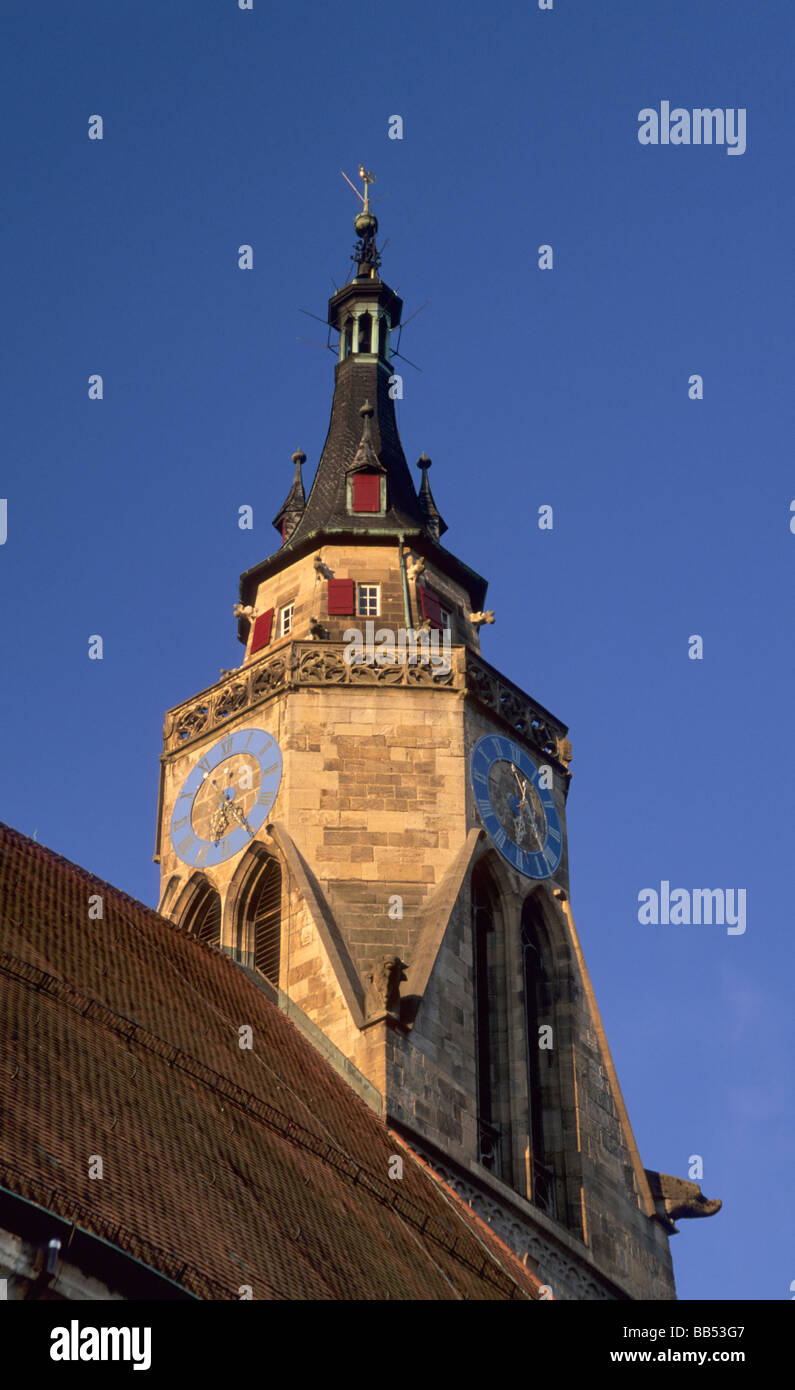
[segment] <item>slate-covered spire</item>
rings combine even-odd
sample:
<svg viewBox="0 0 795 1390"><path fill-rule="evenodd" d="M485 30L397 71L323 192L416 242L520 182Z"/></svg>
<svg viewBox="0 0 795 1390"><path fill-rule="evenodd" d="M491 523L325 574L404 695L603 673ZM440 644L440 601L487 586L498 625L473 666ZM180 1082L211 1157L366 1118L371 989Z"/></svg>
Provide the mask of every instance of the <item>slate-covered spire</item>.
<svg viewBox="0 0 795 1390"><path fill-rule="evenodd" d="M418 496L419 505L424 518L426 527L435 540L439 540L440 536L446 532L448 528L436 506L429 483L428 474L432 462L424 452L416 463L422 474L422 479Z"/></svg>
<svg viewBox="0 0 795 1390"><path fill-rule="evenodd" d="M301 450L297 450L292 456L292 461L295 466L295 476L290 490L284 503L274 519L272 524L279 533L284 544L289 540L300 520L305 510L306 502L302 476L302 467L306 460L306 456Z"/></svg>
<svg viewBox="0 0 795 1390"><path fill-rule="evenodd" d="M376 244L378 221L369 206L369 186L374 176L360 169L365 185L363 206L354 220L357 239L352 258L354 277L329 300L328 323L339 332L339 357L335 370L335 387L329 429L311 491L301 516L285 543L292 548L311 535L357 532L395 534L428 533L398 433L394 403L398 377L390 358L390 332L400 324L403 302L379 277L380 257ZM382 477L383 486L354 489L352 475L369 471ZM367 445L375 462L370 470L361 466L363 439L361 411L366 406L370 413L366 418ZM372 499L382 502L377 511Z"/></svg>

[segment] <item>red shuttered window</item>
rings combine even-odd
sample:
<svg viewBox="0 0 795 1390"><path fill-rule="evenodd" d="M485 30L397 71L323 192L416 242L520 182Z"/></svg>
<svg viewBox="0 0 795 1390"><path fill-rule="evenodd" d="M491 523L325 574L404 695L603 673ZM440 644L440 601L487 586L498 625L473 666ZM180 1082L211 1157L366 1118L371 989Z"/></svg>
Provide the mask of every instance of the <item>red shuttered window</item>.
<svg viewBox="0 0 795 1390"><path fill-rule="evenodd" d="M274 609L272 608L259 615L255 620L250 651L252 654L269 644L271 637Z"/></svg>
<svg viewBox="0 0 795 1390"><path fill-rule="evenodd" d="M381 475L368 473L358 473L353 475L353 512L360 512L379 513L381 509Z"/></svg>
<svg viewBox="0 0 795 1390"><path fill-rule="evenodd" d="M418 587L423 618L429 620L431 628L443 630L443 624L439 597L432 589Z"/></svg>
<svg viewBox="0 0 795 1390"><path fill-rule="evenodd" d="M354 579L328 579L328 616L352 616L354 612Z"/></svg>

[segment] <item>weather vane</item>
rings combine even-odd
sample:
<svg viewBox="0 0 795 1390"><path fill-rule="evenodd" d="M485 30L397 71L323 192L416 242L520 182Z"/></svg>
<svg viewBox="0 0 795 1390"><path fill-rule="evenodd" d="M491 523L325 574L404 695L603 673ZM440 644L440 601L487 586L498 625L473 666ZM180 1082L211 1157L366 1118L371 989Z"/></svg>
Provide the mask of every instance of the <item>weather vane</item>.
<svg viewBox="0 0 795 1390"><path fill-rule="evenodd" d="M359 176L364 182L364 195L360 192L346 174L341 170L342 175L346 181L363 203L363 212L369 212L369 185L376 181L375 173L365 170L364 164L359 164Z"/></svg>

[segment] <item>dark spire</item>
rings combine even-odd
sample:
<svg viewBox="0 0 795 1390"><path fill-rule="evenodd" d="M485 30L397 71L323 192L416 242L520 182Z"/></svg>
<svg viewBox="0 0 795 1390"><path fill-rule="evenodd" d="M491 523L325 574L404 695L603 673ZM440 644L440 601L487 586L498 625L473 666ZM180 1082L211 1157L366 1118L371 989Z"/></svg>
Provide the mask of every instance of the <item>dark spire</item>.
<svg viewBox="0 0 795 1390"><path fill-rule="evenodd" d="M283 544L287 542L295 530L306 508L306 500L302 477L302 466L306 460L306 456L301 450L297 450L292 456L292 461L295 466L295 475L291 488L283 505L272 523L282 537Z"/></svg>
<svg viewBox="0 0 795 1390"><path fill-rule="evenodd" d="M390 356L390 332L400 324L403 302L379 277L380 258L375 241L379 223L369 208L369 185L375 177L360 167L365 186L363 206L353 222L358 238L353 257L355 268L354 278L332 297L328 306L328 323L339 332L339 357L335 370L335 387L329 429L307 503L286 544L297 545L312 533L362 531L391 534L428 532L400 441L393 400L400 390L399 377ZM370 471L385 476L380 512L355 510L351 474Z"/></svg>
<svg viewBox="0 0 795 1390"><path fill-rule="evenodd" d="M437 508L429 485L428 472L432 463L431 459L423 452L416 466L422 471L422 479L418 495L418 500L426 528L437 542L441 535L445 533L448 528Z"/></svg>

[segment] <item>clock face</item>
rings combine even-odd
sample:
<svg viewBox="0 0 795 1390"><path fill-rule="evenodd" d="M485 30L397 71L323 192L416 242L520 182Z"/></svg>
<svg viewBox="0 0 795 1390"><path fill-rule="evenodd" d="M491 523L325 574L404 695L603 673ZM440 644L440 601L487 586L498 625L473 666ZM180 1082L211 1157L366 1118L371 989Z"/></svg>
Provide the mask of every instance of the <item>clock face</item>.
<svg viewBox="0 0 795 1390"><path fill-rule="evenodd" d="M478 740L472 752L470 768L471 782L479 813L486 829L498 850L511 865L526 877L537 879L549 878L557 871L562 857L563 839L560 821L550 790L543 784L538 768L528 754L509 738L496 735L487 735Z"/></svg>
<svg viewBox="0 0 795 1390"><path fill-rule="evenodd" d="M173 809L170 831L174 850L184 863L197 867L217 865L239 853L253 838L268 816L277 796L282 774L282 754L276 741L262 729L241 729L223 738L207 752L191 771L182 785Z"/></svg>

